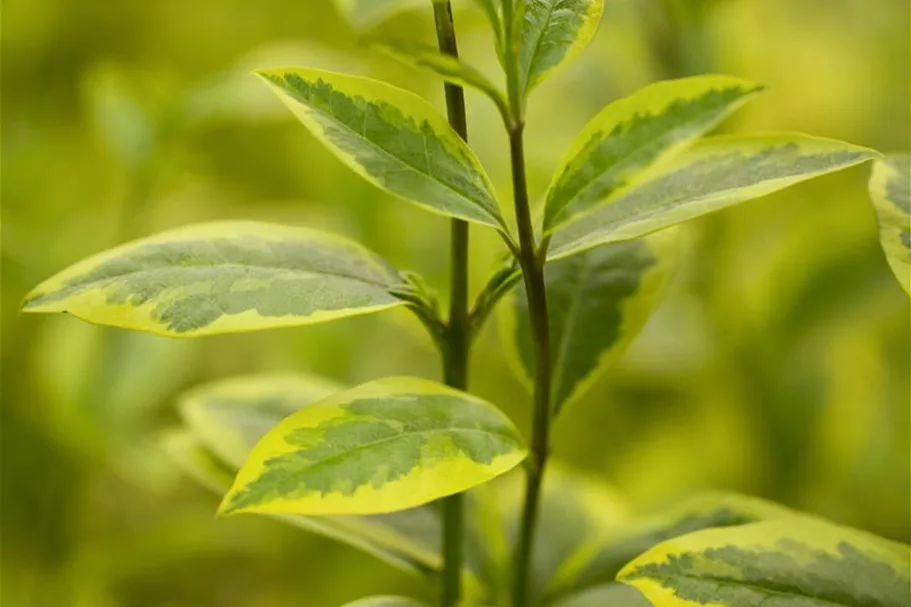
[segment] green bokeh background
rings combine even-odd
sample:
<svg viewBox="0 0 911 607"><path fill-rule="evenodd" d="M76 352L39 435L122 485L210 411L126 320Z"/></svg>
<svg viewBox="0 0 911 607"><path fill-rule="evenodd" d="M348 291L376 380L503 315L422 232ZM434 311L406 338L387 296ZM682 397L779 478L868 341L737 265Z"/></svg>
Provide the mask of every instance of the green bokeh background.
<svg viewBox="0 0 911 607"><path fill-rule="evenodd" d="M331 607L363 595L396 592L427 595L413 580L344 546L254 516L215 520L217 498L181 475L156 446L157 435L175 423L174 396L199 382L240 373L304 368L351 384L394 373L438 377L437 356L415 320L404 310L299 329L182 342L97 328L66 317L21 316L17 304L35 283L88 254L135 236L206 219L249 218L319 227L360 240L399 266L418 270L445 294L448 227L443 219L385 196L354 176L315 141L251 75L252 67L302 64L390 79L443 105L440 83L364 48L329 0L159 0L152 2L5 0L2 20L2 364L0 533L3 607L288 606ZM555 455L614 484L638 511L655 510L703 488L727 489L760 495L898 540L911 540L911 374L910 305L885 264L865 187L869 169L865 165L688 224L684 267L665 302L627 355L558 421ZM724 126L729 131L800 130L892 152L910 148L908 0L607 0L602 28L588 52L540 87L530 106L527 133L531 192L539 199L575 132L609 101L659 78L715 71L753 78L770 89ZM527 430L530 398L506 366L494 326L488 327L474 350L472 388L502 407ZM468 93L471 139L505 201L509 196L506 138L488 101ZM498 76L491 40L480 14L463 2L456 15L463 55L494 77ZM477 228L472 231L472 286L477 293L502 248L496 237ZM433 41L428 8L396 17L377 28L386 36Z"/></svg>

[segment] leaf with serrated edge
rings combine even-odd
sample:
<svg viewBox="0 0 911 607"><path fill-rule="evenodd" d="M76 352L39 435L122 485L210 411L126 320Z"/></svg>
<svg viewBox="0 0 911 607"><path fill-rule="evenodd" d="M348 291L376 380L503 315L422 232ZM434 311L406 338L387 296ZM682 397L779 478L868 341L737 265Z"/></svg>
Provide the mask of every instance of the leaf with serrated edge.
<svg viewBox="0 0 911 607"><path fill-rule="evenodd" d="M664 542L629 563L618 575L618 580L637 588L657 607L686 607L700 605L732 607L752 607L763 604L785 607L804 607L809 605L899 607L911 605L911 552L910 548L868 534L813 518L803 516L731 528L700 531Z"/></svg>
<svg viewBox="0 0 911 607"><path fill-rule="evenodd" d="M708 528L737 526L759 521L786 518L794 515L793 511L772 502L739 494L712 492L691 497L673 508L659 513L638 518L594 536L574 553L551 579L545 596L550 600L612 581L624 565L661 542L688 533Z"/></svg>
<svg viewBox="0 0 911 607"><path fill-rule="evenodd" d="M22 306L25 312L66 312L93 323L177 337L189 337L309 324L379 311L404 304L387 291L400 280L397 271L384 260L352 241L314 230L248 221L226 221L193 225L130 242L77 263L39 285L26 298Z"/></svg>
<svg viewBox="0 0 911 607"><path fill-rule="evenodd" d="M457 57L442 53L434 47L415 43L396 41L382 41L373 46L406 64L418 68L432 71L448 82L480 91L493 100L502 113L506 113L506 102L502 92L481 73Z"/></svg>
<svg viewBox="0 0 911 607"><path fill-rule="evenodd" d="M722 75L705 75L675 80L657 82L609 105L587 124L576 138L555 176L546 195L544 229L547 233L606 204L632 183L647 169L679 153L763 89L759 85L735 77Z"/></svg>
<svg viewBox="0 0 911 607"><path fill-rule="evenodd" d="M904 290L911 296L911 156L903 154L894 154L874 162L869 188L878 219L881 243L890 267Z"/></svg>
<svg viewBox="0 0 911 607"><path fill-rule="evenodd" d="M492 185L478 159L442 116L427 102L415 94L376 80L304 68L277 68L256 71L305 126L344 163L368 181L390 193L436 213L494 227L504 232L508 230L500 213Z"/></svg>
<svg viewBox="0 0 911 607"><path fill-rule="evenodd" d="M222 503L219 513L260 512L309 514L369 514L390 512L418 506L488 481L516 466L527 454L520 437L508 419L496 407L474 397L433 382L412 378L388 378L368 383L313 404L283 420L257 444Z"/></svg>
<svg viewBox="0 0 911 607"><path fill-rule="evenodd" d="M558 259L607 243L628 240L723 209L741 202L761 197L814 177L833 172L876 158L878 152L838 141L798 134L724 135L706 138L668 162L655 167L647 176L605 206L554 233L548 259Z"/></svg>
<svg viewBox="0 0 911 607"><path fill-rule="evenodd" d="M589 43L597 31L603 11L603 0L525 0L520 2L515 14L514 34L517 38L517 70L520 90L525 96L561 64L577 56Z"/></svg>
<svg viewBox="0 0 911 607"><path fill-rule="evenodd" d="M551 334L552 404L556 415L570 402L579 398L611 364L615 362L637 335L661 300L676 269L679 256L678 229L669 229L638 240L614 244L545 264L545 274ZM509 359L525 383L530 387L534 372L534 352L524 286L519 284L500 308L501 332Z"/></svg>

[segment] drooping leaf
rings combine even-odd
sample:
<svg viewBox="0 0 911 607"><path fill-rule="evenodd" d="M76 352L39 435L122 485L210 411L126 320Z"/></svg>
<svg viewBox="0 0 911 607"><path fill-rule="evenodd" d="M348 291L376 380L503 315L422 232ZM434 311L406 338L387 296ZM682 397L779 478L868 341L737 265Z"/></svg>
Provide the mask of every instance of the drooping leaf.
<svg viewBox="0 0 911 607"><path fill-rule="evenodd" d="M25 312L67 312L89 322L177 337L187 337L310 324L387 309L403 303L387 291L400 280L397 271L385 261L352 241L314 230L248 221L226 221L191 225L130 242L77 263L39 285L26 298L22 306Z"/></svg>
<svg viewBox="0 0 911 607"><path fill-rule="evenodd" d="M360 599L353 602L348 603L343 607L430 607L423 603L409 598L393 596L379 596Z"/></svg>
<svg viewBox="0 0 911 607"><path fill-rule="evenodd" d="M181 415L186 423L211 451L235 470L242 466L258 440L283 419L309 405L344 389L342 385L321 377L301 373L289 374L283 373L233 377L200 386L183 395L178 404Z"/></svg>
<svg viewBox="0 0 911 607"><path fill-rule="evenodd" d="M707 75L655 83L609 105L590 121L575 139L547 192L544 219L544 232L548 233L612 200L647 169L679 153L762 89L755 84L735 77L720 75Z"/></svg>
<svg viewBox="0 0 911 607"><path fill-rule="evenodd" d="M627 507L613 488L598 479L573 470L556 461L549 462L542 490L534 553L532 559L532 597L544 598L548 584L574 554L594 537L602 536L626 518ZM508 546L514 546L519 524L520 508L516 508L524 498L524 477L520 474L510 474L493 484L499 499L503 527L510 539ZM502 590L507 594L500 599L507 599L512 571L512 552L508 551L498 577Z"/></svg>
<svg viewBox="0 0 911 607"><path fill-rule="evenodd" d="M874 162L870 184L870 192L878 218L881 243L889 264L903 289L911 296L911 156L895 154Z"/></svg>
<svg viewBox="0 0 911 607"><path fill-rule="evenodd" d="M283 420L257 444L219 509L223 515L244 512L305 514L309 515L385 513L418 506L483 483L511 469L527 455L515 428L496 407L469 395L429 381L412 378L388 378L368 383L313 404Z"/></svg>
<svg viewBox="0 0 911 607"><path fill-rule="evenodd" d="M513 45L517 48L517 70L519 89L523 97L560 65L581 53L595 35L603 12L603 0L518 0L515 12L515 22L512 26L515 38Z"/></svg>
<svg viewBox="0 0 911 607"><path fill-rule="evenodd" d="M604 533L593 536L576 550L553 577L547 589L547 598L557 598L588 588L612 582L619 571L630 561L663 541L691 532L709 528L738 526L759 521L779 519L793 516L793 511L773 503L742 495L723 493L711 493L691 498L667 511L635 520L609 529Z"/></svg>
<svg viewBox="0 0 911 607"><path fill-rule="evenodd" d="M559 413L566 404L582 395L594 382L625 350L642 328L664 294L677 266L678 256L678 234L676 228L654 234L642 239L609 245L546 264L545 272L550 330L552 389L551 401L555 413ZM531 328L524 285L519 284L501 308L501 327L507 350L521 377L530 385L534 376L534 350L531 338Z"/></svg>
<svg viewBox="0 0 911 607"><path fill-rule="evenodd" d="M449 82L478 90L493 100L501 112L506 112L506 102L502 92L481 73L458 58L447 54L442 54L434 47L421 44L398 41L393 42L385 41L376 45L376 47L404 63L419 68L429 70L437 74Z"/></svg>
<svg viewBox="0 0 911 607"><path fill-rule="evenodd" d="M227 492L240 465L233 463L239 458L242 463L260 437L289 414L315 401L316 395L325 390L335 391L332 381L310 375L265 375L230 378L199 387L182 400L181 410L188 424L188 429L165 435L162 446L183 471L221 496ZM434 508L427 506L399 512L373 516L310 517L284 514L274 516L279 520L353 546L407 571L423 575L441 569L439 516Z"/></svg>
<svg viewBox="0 0 911 607"><path fill-rule="evenodd" d="M874 151L838 141L798 134L722 136L707 138L668 162L658 166L645 178L594 212L554 233L549 258L561 258L602 244L632 239L745 201L763 196L817 176L837 171L875 158L878 154Z"/></svg>
<svg viewBox="0 0 911 607"><path fill-rule="evenodd" d="M848 607L903 607L911 604L911 551L908 546L896 544L865 533L809 517L794 518L757 523L734 528L705 530L664 542L634 560L620 572L618 579L637 588L657 607L683 607L708 604L727 607L754 607L761 604L779 607L843 606Z"/></svg>
<svg viewBox="0 0 911 607"><path fill-rule="evenodd" d="M339 9L355 29L364 30L372 28L399 12L427 5L427 0L334 0Z"/></svg>
<svg viewBox="0 0 911 607"><path fill-rule="evenodd" d="M490 226L507 231L498 207L493 188L480 163L468 146L431 105L413 93L376 80L303 68L280 68L257 71L305 126L341 160L361 176L382 189L436 213Z"/></svg>

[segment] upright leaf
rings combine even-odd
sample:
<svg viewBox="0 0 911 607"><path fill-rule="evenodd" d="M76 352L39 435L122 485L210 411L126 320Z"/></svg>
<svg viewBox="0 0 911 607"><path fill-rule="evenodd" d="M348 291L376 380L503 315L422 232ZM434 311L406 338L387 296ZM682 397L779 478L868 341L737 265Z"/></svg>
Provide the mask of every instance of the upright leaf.
<svg viewBox="0 0 911 607"><path fill-rule="evenodd" d="M762 522L735 528L705 530L667 541L639 557L620 572L618 579L637 588L657 607L684 607L709 604L726 607L755 607L760 604L780 607L840 606L851 607L905 607L911 603L911 552L907 546L896 544L862 532L807 517L796 517L776 521Z"/></svg>
<svg viewBox="0 0 911 607"><path fill-rule="evenodd" d="M709 137L668 162L656 166L648 176L598 210L558 231L553 236L550 258L561 258L602 244L632 239L745 201L763 196L817 176L837 171L875 158L878 154L874 151L838 141L797 134L745 135Z"/></svg>
<svg viewBox="0 0 911 607"><path fill-rule="evenodd" d="M412 378L389 378L368 383L313 404L283 420L257 444L219 509L222 514L245 512L305 514L309 515L385 513L417 506L483 483L511 469L527 455L515 428L499 410L482 400L429 381Z"/></svg>
<svg viewBox="0 0 911 607"><path fill-rule="evenodd" d="M870 192L878 218L881 242L889 264L903 289L911 296L911 156L895 154L874 162L870 184Z"/></svg>
<svg viewBox="0 0 911 607"><path fill-rule="evenodd" d="M519 89L524 97L562 63L575 57L586 47L596 33L603 10L603 0L517 0L516 21L512 26L515 39L513 43L517 50L517 70Z"/></svg>
<svg viewBox="0 0 911 607"><path fill-rule="evenodd" d="M582 130L571 147L547 192L544 219L544 232L548 233L610 201L627 187L648 168L679 153L762 89L758 85L735 77L719 75L708 75L655 83L609 105Z"/></svg>
<svg viewBox="0 0 911 607"><path fill-rule="evenodd" d="M273 89L294 114L341 160L360 175L380 188L434 212L494 227L504 232L508 231L499 211L493 188L480 163L467 145L433 107L417 95L376 80L302 68L279 68L257 72Z"/></svg>
<svg viewBox="0 0 911 607"><path fill-rule="evenodd" d="M403 303L387 291L400 280L397 271L385 261L354 242L314 230L254 222L226 221L188 226L131 242L79 262L36 287L26 298L22 308L27 312L67 312L89 322L177 337L187 337L309 324L387 309Z"/></svg>
<svg viewBox="0 0 911 607"><path fill-rule="evenodd" d="M639 332L662 297L678 264L678 230L667 230L640 240L618 243L546 264L545 272L551 340L552 402L555 413L585 392L608 366L619 357ZM520 284L510 295L505 305L501 307L501 327L507 350L521 377L530 385L534 376L534 351L524 285Z"/></svg>
<svg viewBox="0 0 911 607"><path fill-rule="evenodd" d="M573 554L553 577L547 591L547 598L556 598L613 581L623 567L638 556L664 541L702 529L739 526L759 521L780 519L793 516L793 511L770 502L738 494L710 493L688 499L670 510L631 521L624 525L616 526L604 533L594 535Z"/></svg>
<svg viewBox="0 0 911 607"><path fill-rule="evenodd" d="M388 18L399 12L418 7L422 7L427 4L427 0L335 0L336 5L355 29L363 30L375 27Z"/></svg>

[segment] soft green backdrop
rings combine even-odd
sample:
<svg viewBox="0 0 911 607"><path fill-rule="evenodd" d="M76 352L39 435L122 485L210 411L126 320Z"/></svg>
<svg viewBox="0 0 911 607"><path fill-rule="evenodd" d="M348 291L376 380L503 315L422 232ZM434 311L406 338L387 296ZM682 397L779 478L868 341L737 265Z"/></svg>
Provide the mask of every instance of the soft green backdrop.
<svg viewBox="0 0 911 607"><path fill-rule="evenodd" d="M175 342L96 328L69 318L20 316L17 304L28 289L73 261L134 236L205 219L248 218L314 226L360 240L400 267L415 268L442 289L446 283L447 221L374 191L322 148L249 72L252 68L298 64L379 76L443 103L439 83L357 45L356 37L328 0L218 0L137 2L6 0L2 24L2 365L0 534L1 604L12 607L283 606L331 607L368 593L421 593L409 578L350 549L255 516L216 521L217 498L180 475L156 446L156 436L175 421L174 396L199 381L255 371L305 368L351 384L394 373L437 377L437 358L417 322L402 310L313 327ZM764 496L905 542L911 539L910 303L885 264L865 187L869 169L865 165L687 225L684 266L669 296L627 355L558 421L555 452L572 465L605 477L640 511L665 506L701 488L724 488ZM899 0L608 0L600 33L585 55L540 87L529 108L528 149L532 192L539 199L576 131L607 102L657 78L718 70L765 83L771 90L725 125L725 130L800 130L889 151L909 149L909 4ZM509 371L492 325L474 351L472 385L527 429L529 397ZM496 111L483 97L468 93L471 140L505 200L509 162ZM456 11L463 53L491 76L497 76L492 41L477 10ZM480 288L501 246L494 234L475 229L472 244L474 288ZM385 35L433 41L428 9L396 18L380 27Z"/></svg>

